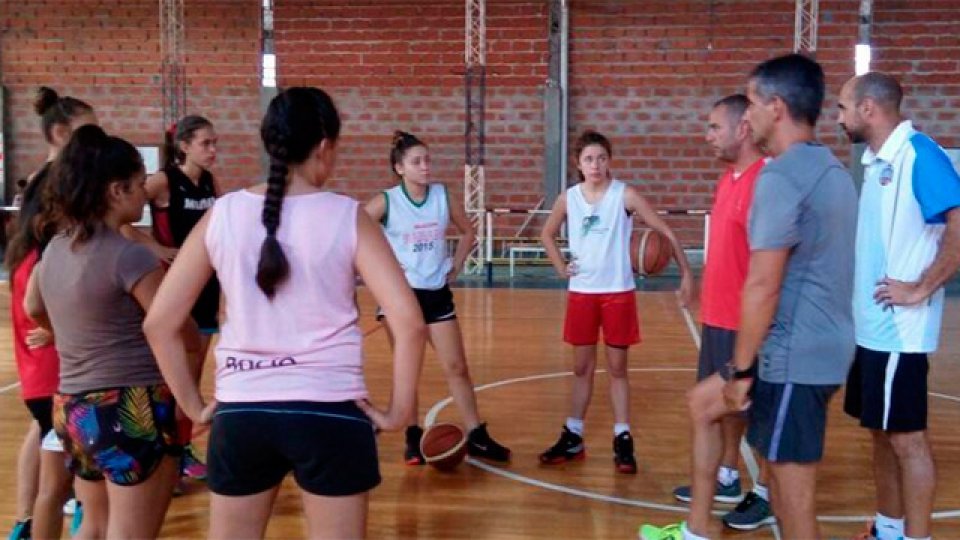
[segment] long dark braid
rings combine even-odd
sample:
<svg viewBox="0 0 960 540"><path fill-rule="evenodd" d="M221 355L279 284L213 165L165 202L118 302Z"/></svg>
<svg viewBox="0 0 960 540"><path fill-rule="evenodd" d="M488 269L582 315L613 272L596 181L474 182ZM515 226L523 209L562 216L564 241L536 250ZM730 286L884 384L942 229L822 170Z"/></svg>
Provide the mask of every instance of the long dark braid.
<svg viewBox="0 0 960 540"><path fill-rule="evenodd" d="M266 230L266 237L262 245L256 278L257 284L268 297L273 297L279 284L286 279L289 273L289 263L276 236L280 223L281 211L287 184L288 167L285 163L275 157L271 157L269 174L261 220Z"/></svg>
<svg viewBox="0 0 960 540"><path fill-rule="evenodd" d="M271 159L267 186L261 218L266 231L266 237L262 245L256 278L257 285L269 298L273 298L279 285L288 278L290 271L289 263L277 238L277 232L280 225L283 200L287 189L287 179L290 164L300 164L307 160L314 149L324 140L337 141L340 129L339 115L329 95L317 88L295 87L282 92L271 101L261 126L261 136L266 150Z"/></svg>

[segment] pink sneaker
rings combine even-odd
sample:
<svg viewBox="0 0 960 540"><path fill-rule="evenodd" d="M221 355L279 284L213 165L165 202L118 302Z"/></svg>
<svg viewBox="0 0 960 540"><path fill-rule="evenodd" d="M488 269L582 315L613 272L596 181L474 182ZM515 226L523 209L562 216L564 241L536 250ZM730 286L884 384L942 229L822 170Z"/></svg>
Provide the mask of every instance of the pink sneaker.
<svg viewBox="0 0 960 540"><path fill-rule="evenodd" d="M183 476L198 480L205 480L207 476L207 466L196 454L195 449L191 443L184 447L181 465L181 476Z"/></svg>

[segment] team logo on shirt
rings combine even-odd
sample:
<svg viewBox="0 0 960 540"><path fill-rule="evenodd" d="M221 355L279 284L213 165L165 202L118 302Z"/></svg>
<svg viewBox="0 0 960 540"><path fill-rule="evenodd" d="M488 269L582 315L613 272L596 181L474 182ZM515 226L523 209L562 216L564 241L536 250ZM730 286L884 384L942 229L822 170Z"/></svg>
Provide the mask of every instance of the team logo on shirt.
<svg viewBox="0 0 960 540"><path fill-rule="evenodd" d="M600 220L599 216L595 215L589 215L583 217L581 232L581 236L585 236L590 233L594 226L598 224Z"/></svg>
<svg viewBox="0 0 960 540"><path fill-rule="evenodd" d="M889 185L892 181L893 177L893 170L892 165L886 163L880 173L879 182L881 186L885 186Z"/></svg>
<svg viewBox="0 0 960 540"><path fill-rule="evenodd" d="M213 207L216 199L212 197L201 199L184 199L184 209L189 210L206 210Z"/></svg>

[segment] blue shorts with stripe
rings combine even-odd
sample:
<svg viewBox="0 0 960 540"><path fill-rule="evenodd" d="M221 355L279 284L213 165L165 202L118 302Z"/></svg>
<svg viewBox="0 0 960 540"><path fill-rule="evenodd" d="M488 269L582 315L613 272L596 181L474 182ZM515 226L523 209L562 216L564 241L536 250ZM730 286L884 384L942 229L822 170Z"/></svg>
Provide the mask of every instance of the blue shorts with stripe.
<svg viewBox="0 0 960 540"><path fill-rule="evenodd" d="M837 385L810 385L791 383L771 383L757 379L751 392L752 404L749 411L748 441L764 459L774 463L813 463L821 460L823 453L829 401L841 386Z"/></svg>

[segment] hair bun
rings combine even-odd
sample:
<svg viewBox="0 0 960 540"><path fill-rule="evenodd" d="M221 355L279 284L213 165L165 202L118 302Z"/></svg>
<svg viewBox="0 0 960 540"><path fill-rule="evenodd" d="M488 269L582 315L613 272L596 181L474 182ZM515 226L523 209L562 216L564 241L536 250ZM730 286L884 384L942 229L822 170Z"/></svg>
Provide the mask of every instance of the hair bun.
<svg viewBox="0 0 960 540"><path fill-rule="evenodd" d="M393 135L392 144L395 146L411 136L409 133L400 130L396 130Z"/></svg>
<svg viewBox="0 0 960 540"><path fill-rule="evenodd" d="M56 91L46 86L42 86L38 88L34 103L34 109L37 114L42 116L53 106L57 103L60 97Z"/></svg>

